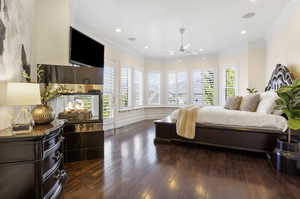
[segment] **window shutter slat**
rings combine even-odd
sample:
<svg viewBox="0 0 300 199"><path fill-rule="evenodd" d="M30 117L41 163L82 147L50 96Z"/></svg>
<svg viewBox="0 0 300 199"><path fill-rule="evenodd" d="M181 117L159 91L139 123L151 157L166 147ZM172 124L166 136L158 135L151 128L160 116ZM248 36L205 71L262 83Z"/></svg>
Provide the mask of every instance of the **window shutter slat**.
<svg viewBox="0 0 300 199"><path fill-rule="evenodd" d="M111 120L113 117L113 101L114 101L113 97L114 89L114 70L112 67L106 66L105 65L104 72L104 79L103 98L103 119L106 120Z"/></svg>
<svg viewBox="0 0 300 199"><path fill-rule="evenodd" d="M207 72L193 72L193 78L192 95L193 93L192 103L194 104L213 105L215 100L215 77L214 72L210 71L205 71Z"/></svg>

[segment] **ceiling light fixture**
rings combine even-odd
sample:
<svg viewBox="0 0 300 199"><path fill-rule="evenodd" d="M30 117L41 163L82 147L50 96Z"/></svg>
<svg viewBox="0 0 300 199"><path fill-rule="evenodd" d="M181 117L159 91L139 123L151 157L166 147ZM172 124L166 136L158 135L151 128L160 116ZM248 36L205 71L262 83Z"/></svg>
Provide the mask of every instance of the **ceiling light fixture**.
<svg viewBox="0 0 300 199"><path fill-rule="evenodd" d="M117 28L116 27L115 32L119 33L123 31L121 30L123 29Z"/></svg>
<svg viewBox="0 0 300 199"><path fill-rule="evenodd" d="M148 49L149 49L149 46L146 46L143 48Z"/></svg>
<svg viewBox="0 0 300 199"><path fill-rule="evenodd" d="M246 14L242 16L242 18L247 19L254 17L256 14L257 13L251 12L247 13Z"/></svg>
<svg viewBox="0 0 300 199"><path fill-rule="evenodd" d="M203 49L199 49L200 52L203 52L205 50Z"/></svg>
<svg viewBox="0 0 300 199"><path fill-rule="evenodd" d="M129 37L128 40L134 42L132 41L136 41L136 38L134 37Z"/></svg>
<svg viewBox="0 0 300 199"><path fill-rule="evenodd" d="M243 35L247 34L247 31L246 30L242 30L240 33Z"/></svg>

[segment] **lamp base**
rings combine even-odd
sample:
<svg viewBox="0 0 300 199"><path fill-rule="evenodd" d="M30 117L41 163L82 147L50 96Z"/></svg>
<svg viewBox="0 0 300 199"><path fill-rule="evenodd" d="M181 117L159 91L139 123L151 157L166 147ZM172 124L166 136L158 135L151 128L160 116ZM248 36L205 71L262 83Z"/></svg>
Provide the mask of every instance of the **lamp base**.
<svg viewBox="0 0 300 199"><path fill-rule="evenodd" d="M34 123L31 115L27 108L27 107L24 106L16 116L13 121L11 126L12 126L13 135L14 134L27 134L31 132L32 132L33 126Z"/></svg>

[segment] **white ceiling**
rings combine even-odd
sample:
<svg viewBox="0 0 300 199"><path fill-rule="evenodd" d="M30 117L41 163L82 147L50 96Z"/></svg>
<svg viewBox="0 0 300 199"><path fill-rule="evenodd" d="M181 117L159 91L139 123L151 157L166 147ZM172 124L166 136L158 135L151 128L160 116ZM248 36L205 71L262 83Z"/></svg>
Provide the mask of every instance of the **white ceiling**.
<svg viewBox="0 0 300 199"><path fill-rule="evenodd" d="M71 8L76 17L72 19L80 23L84 23L110 40L121 45L128 47L148 57L171 57L169 51L178 51L180 44L180 35L178 29L183 26L187 29L185 41L191 44L190 50L199 51L200 48L205 49L204 54L213 53L248 40L254 40L259 38L263 38L289 0L256 0L253 2L250 0L72 0ZM249 19L243 19L242 16L249 12L255 12L256 16ZM136 37L137 40L133 42L128 41L128 37ZM123 32L119 33L114 32L116 28L121 28ZM247 35L240 34L241 30L247 30ZM143 48L147 45L149 49Z"/></svg>

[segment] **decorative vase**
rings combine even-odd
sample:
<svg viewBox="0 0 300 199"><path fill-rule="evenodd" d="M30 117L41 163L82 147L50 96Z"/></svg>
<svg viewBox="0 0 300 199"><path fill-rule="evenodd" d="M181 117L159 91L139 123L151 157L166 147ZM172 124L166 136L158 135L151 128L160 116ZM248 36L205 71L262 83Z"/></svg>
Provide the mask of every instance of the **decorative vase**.
<svg viewBox="0 0 300 199"><path fill-rule="evenodd" d="M55 116L53 109L49 106L44 104L40 105L39 105L34 108L31 113L32 113L32 117L36 125L37 124L48 124L52 122L54 120Z"/></svg>
<svg viewBox="0 0 300 199"><path fill-rule="evenodd" d="M292 138L290 143L289 144L287 138L283 137L284 138L278 138L276 147L274 151L273 157L274 157L273 161L275 169L282 172L290 174L300 174L300 143L298 139L296 138Z"/></svg>

